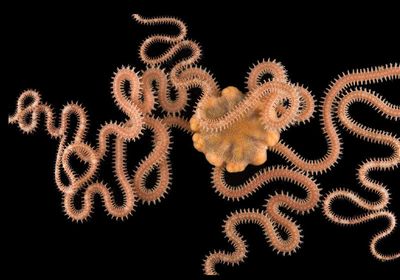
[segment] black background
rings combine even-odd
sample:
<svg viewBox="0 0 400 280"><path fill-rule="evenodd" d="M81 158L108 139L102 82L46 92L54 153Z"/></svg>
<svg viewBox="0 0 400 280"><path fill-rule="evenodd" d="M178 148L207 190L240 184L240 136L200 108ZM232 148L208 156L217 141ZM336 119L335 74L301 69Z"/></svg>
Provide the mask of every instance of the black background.
<svg viewBox="0 0 400 280"><path fill-rule="evenodd" d="M397 36L398 22L390 6L360 6L354 9L336 4L301 6L268 4L264 7L249 3L246 7L229 4L226 9L217 12L212 5L188 2L180 6L132 1L108 1L104 3L63 1L51 4L28 4L19 2L17 7L6 9L4 51L6 73L2 84L6 107L4 115L13 113L17 98L23 89L32 88L39 90L45 100L59 110L67 101L78 101L87 108L91 118L90 142L94 143L96 129L107 120L122 120L124 116L114 106L110 93L111 77L116 68L128 64L143 69L137 55L138 45L146 36L160 30L137 25L130 16L135 12L148 16L171 15L182 18L189 25L189 37L200 43L204 56L200 63L214 73L222 87L232 85L243 88L245 76L251 64L263 58L274 58L285 64L291 80L308 86L319 101L330 81L343 71L400 61L400 45ZM61 206L61 196L54 183L53 175L57 141L49 139L42 128L33 135L25 136L14 126L7 126L7 135L5 180L3 186L4 216L7 226L8 263L30 269L29 273L48 271L50 262L56 262L61 271L76 273L81 269L104 272L121 272L130 275L181 274L193 278L202 276L202 259L212 249L231 249L221 231L222 221L232 210L250 207L261 208L265 198L276 190L288 189L287 185L279 183L265 187L251 198L239 203L226 202L217 196L211 187L209 166L202 155L192 148L190 136L174 130L174 142L171 158L173 165L173 186L166 199L155 206L140 205L128 221L118 222L107 217L101 206L100 200L96 200L96 214L85 224L75 224L64 216ZM362 272L387 272L399 268L400 262L380 263L369 254L368 247L370 237L386 225L383 220L349 228L337 226L324 219L319 208L312 215L296 217L304 231L304 244L296 255L289 257L276 256L267 245L259 227L252 225L239 226L249 245L250 253L245 262L237 267L218 266L217 271L226 276L237 274L267 276L275 273L305 275L314 274L314 265L329 273L345 271ZM316 178L325 192L337 186L352 188L367 196L356 183L355 169L362 160L374 156L387 156L390 149L358 140L341 130L344 140L344 156L333 172ZM315 158L323 155L327 149L316 115L311 124L286 131L282 137L306 157ZM352 111L355 118L371 126L385 129L399 134L398 124L384 120L371 109L357 104ZM399 217L400 190L398 186L399 169L389 172L375 172L373 176L389 185L393 198L390 207ZM400 105L399 82L395 80L370 87L380 92L391 102ZM129 146L132 159L145 155L150 149L147 138ZM399 250L399 228L381 247L384 252ZM268 165L285 162L270 153ZM246 177L233 176L230 182L239 182ZM111 182L112 172L106 170L103 175ZM344 210L350 213L356 210L343 203Z"/></svg>

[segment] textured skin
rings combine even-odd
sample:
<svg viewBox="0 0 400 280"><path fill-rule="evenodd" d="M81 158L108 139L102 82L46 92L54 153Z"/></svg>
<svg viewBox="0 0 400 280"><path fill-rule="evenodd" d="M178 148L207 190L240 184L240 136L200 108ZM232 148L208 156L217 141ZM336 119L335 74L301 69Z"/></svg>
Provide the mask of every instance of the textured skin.
<svg viewBox="0 0 400 280"><path fill-rule="evenodd" d="M288 193L276 193L267 200L264 209L243 209L230 214L224 222L224 232L229 242L234 248L233 252L220 250L209 253L206 257L203 266L205 274L210 275L217 275L215 268L216 264L221 263L234 265L244 261L248 251L244 239L237 231L236 226L243 223L252 223L261 227L266 238L268 244L276 253L284 255L290 255L294 253L299 249L302 242L302 236L300 227L293 218L280 211L280 208L284 208L301 215L306 214L315 209L320 199L320 191L316 182L307 175L284 166L273 166L275 167L266 168L259 172L247 182L238 186L230 186L223 181L221 169L216 168L213 178L217 191L229 199L240 199L248 196L272 182L276 181L291 182L301 187L306 194L305 198L300 198ZM278 227L287 233L287 237L283 238L279 232Z"/></svg>
<svg viewBox="0 0 400 280"><path fill-rule="evenodd" d="M387 253L382 252L377 248L377 244L393 233L396 227L396 216L388 209L389 203L389 191L385 185L369 177L369 172L375 170L389 170L400 166L400 141L397 136L387 132L369 128L357 122L350 117L349 108L353 103L362 102L370 106L387 118L397 122L400 118L400 107L389 103L377 94L373 92L355 87L400 78L400 67L396 64L367 69L356 70L339 76L327 90L321 106L321 122L323 131L327 141L328 151L322 158L310 160L303 158L282 140L270 149L283 157L300 172L305 172L309 178L311 173L324 173L337 164L342 153L342 144L336 120L349 132L364 140L388 146L393 150L392 154L386 158L370 159L361 164L357 175L361 186L379 196L378 201L370 201L353 191L341 188L329 192L323 200L323 212L328 220L341 225L355 225L378 219L384 219L388 221L387 226L372 237L370 244L370 252L376 258L383 261L397 260L400 256L399 248L395 248ZM254 209L246 209L230 214L224 224L224 233L234 248L234 252L215 251L207 255L203 268L206 274L216 275L215 265L221 263L234 265L243 261L247 253L247 248L243 238L236 230L237 225L243 223L253 223L261 226L270 246L279 253L292 253L297 250L301 240L297 239L299 243L295 246L296 235L291 233L288 241L292 246L292 250L283 250L279 243L279 238L270 238L275 235L269 223L269 218L274 216L274 208L268 208L264 210ZM225 167L214 167L212 178L213 185L217 193L226 200L238 200L247 198L266 184L277 170L273 167L261 171L240 185L229 185L224 178ZM364 214L351 216L338 215L333 211L332 206L337 200L346 200L364 210ZM285 206L293 211L299 212L296 205L288 202L292 196L288 194L276 194L267 199L267 205L273 201L281 201ZM289 167L281 171L280 180L287 180L299 184L300 174L295 174ZM283 228L288 232L297 232L298 225L287 223L283 220L276 220L274 225ZM318 191L309 183L306 188L309 195L315 198ZM301 116L310 116L310 105L306 108ZM249 81L253 84L257 80L251 71ZM311 199L308 205L309 210L316 206L310 202L317 202ZM235 117L239 118L239 112L234 110L230 113ZM312 104L306 94L302 100L309 100L308 104ZM286 109L278 106L276 111L278 115L280 110ZM248 86L256 91L258 87ZM258 65L253 69L260 69ZM229 127L234 127L234 123Z"/></svg>
<svg viewBox="0 0 400 280"><path fill-rule="evenodd" d="M196 43L186 39L186 25L178 19L166 17L147 19L135 14L134 19L144 25L169 24L178 28L178 35L152 35L141 44L140 57L147 66L142 72L136 72L132 67L122 67L117 70L112 80L111 94L117 107L128 118L120 123L112 121L108 122L100 127L96 145L92 145L86 142L86 134L89 124L87 113L83 106L74 103L65 105L60 114L59 126L56 126L56 115L52 107L42 102L40 94L33 90L25 90L18 99L16 111L8 120L10 124L17 124L24 133L33 133L39 125L40 118L43 114L45 121L45 128L51 137L59 141L55 167L55 182L63 197L63 208L66 215L74 221L86 221L93 211L95 194L100 195L107 214L116 219L126 219L133 213L138 200L149 204L159 202L167 193L171 184L172 175L169 154L171 147L170 127L175 127L189 133L189 125L187 120L179 116L187 104L188 88L199 80L208 78L209 74L203 70L196 68L191 73L180 73L181 77L177 74L184 66L189 67L200 58L200 50ZM137 164L134 172L127 171L127 143L137 141L146 130L153 134L153 151ZM119 205L115 202L114 195L107 183L102 181L100 172L102 161L112 151L113 169L117 183L123 195L123 202ZM160 40L170 43L172 51L155 58L147 56L146 51L148 46ZM189 47L193 54L176 64L169 73L161 68L162 64L173 58L178 50ZM70 163L71 157L76 157L89 166L81 175L74 170ZM67 139L68 131L72 129L69 125L70 115L76 115L77 123L72 139ZM152 170L156 170L158 178L153 186L146 185L146 179ZM175 100L171 100L169 93L172 86L177 92ZM152 113L158 106L164 114L157 117ZM74 204L77 194L82 198L80 207ZM68 182L61 180L62 174L66 175ZM129 83L129 91L125 90L124 83ZM113 134L115 141L108 140Z"/></svg>
<svg viewBox="0 0 400 280"><path fill-rule="evenodd" d="M267 150L268 146L274 146L279 140L279 132L272 130L266 130L259 119L260 111L256 109L240 120L228 128L218 133L214 133L201 129L199 122L194 116L190 121L191 128L194 133L193 138L194 147L199 151L204 153L209 163L217 167L221 167L225 166L228 172L242 172L248 164L260 165L266 162L267 158ZM208 99L207 103L203 104L203 109L208 117L213 118L217 118L234 109L237 104L244 99L244 95L235 87L228 87L223 89L220 96L214 96Z"/></svg>

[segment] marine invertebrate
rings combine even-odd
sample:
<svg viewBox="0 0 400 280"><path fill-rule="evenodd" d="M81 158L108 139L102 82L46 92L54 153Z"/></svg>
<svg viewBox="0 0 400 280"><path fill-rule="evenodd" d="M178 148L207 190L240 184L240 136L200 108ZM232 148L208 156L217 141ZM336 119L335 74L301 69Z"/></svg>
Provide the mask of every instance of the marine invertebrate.
<svg viewBox="0 0 400 280"><path fill-rule="evenodd" d="M190 121L191 129L195 132L193 139L195 148L205 153L207 160L215 166L220 167L224 165L229 172L241 172L248 164L261 165L266 161L266 149L278 143L281 131L296 123L308 120L311 116L314 108L312 96L306 89L300 86L290 84L287 80L286 73L282 65L273 61L262 61L253 68L249 75L247 84L249 92L244 95L236 87L227 87L219 93L204 94L197 105L196 110ZM268 73L273 77L265 83L262 78Z"/></svg>
<svg viewBox="0 0 400 280"><path fill-rule="evenodd" d="M33 90L24 91L18 100L16 112L9 117L9 123L16 124L26 133L33 133L38 126L41 115L45 117L45 128L51 136L59 141L55 169L56 184L62 194L64 210L73 221L85 221L93 210L93 200L96 193L101 197L107 213L117 219L124 219L133 213L138 200L149 204L158 202L165 196L171 185L171 165L169 159L171 144L171 127L177 127L189 133L194 132L193 138L194 146L206 155L206 159L213 165L212 184L215 190L223 199L235 201L247 198L258 190L276 181L299 185L306 194L302 199L287 193L276 193L267 199L263 209L244 209L230 213L224 224L224 232L234 248L234 252L218 251L208 254L204 263L205 274L216 274L217 263L237 264L246 258L247 250L245 242L236 229L237 225L243 223L254 223L260 225L271 248L281 254L292 254L299 249L302 239L300 227L293 218L283 213L282 208L303 215L316 208L322 194L313 176L326 172L337 164L343 151L340 134L336 119L347 130L366 140L384 144L393 149L393 153L389 158L369 160L361 165L358 175L361 185L381 195L378 201L369 201L352 191L341 189L329 193L324 200L324 212L328 219L340 224L355 224L382 217L389 221L388 227L373 238L370 248L373 255L382 260L390 260L400 257L399 253L382 254L375 245L392 232L396 223L396 217L388 210L389 193L385 186L369 178L369 171L390 169L399 166L399 141L396 136L382 131L368 129L352 120L347 112L350 105L355 102L363 102L371 105L388 117L399 120L399 107L389 104L380 97L361 89L351 90L356 86L393 78L399 78L399 65L393 65L361 70L341 76L329 86L320 108L322 132L326 137L327 151L323 157L316 159L308 159L296 152L281 136L281 131L310 120L315 108L313 96L305 87L290 82L285 69L279 62L267 60L259 62L251 69L247 79L247 88L242 92L236 87L227 87L221 90L213 76L206 70L197 65L201 56L201 50L197 43L187 38L187 27L182 21L169 17L145 18L135 14L134 19L142 25L169 25L178 31L173 35L156 34L144 39L139 50L139 57L146 66L141 72L131 67L122 67L116 71L112 84L112 94L116 104L127 118L124 122L108 122L100 128L96 146L87 142L88 117L84 107L76 103L68 104L62 109L59 122L55 121L55 113L51 106L42 102L40 94ZM286 160L287 165L271 166L264 168L240 185L229 185L225 180L226 172L242 172L248 164L261 165L265 163L269 152L277 153ZM137 141L147 130L153 134L153 149L136 167L132 173L127 170L127 143ZM123 202L117 205L113 193L101 179L101 165L112 148L113 165L116 181L123 194ZM331 208L332 203L339 199L346 199L367 211L364 215L350 218L336 215ZM192 88L198 88L201 93L189 126L188 101ZM70 161L75 157L85 163L86 171L76 171ZM158 44L166 45L166 50L158 55L151 55L149 50ZM152 186L146 186L146 177L155 169L158 177ZM77 127L70 138L70 118L74 115L77 120ZM74 205L77 197L82 199L81 205ZM110 136L115 137L111 143Z"/></svg>

